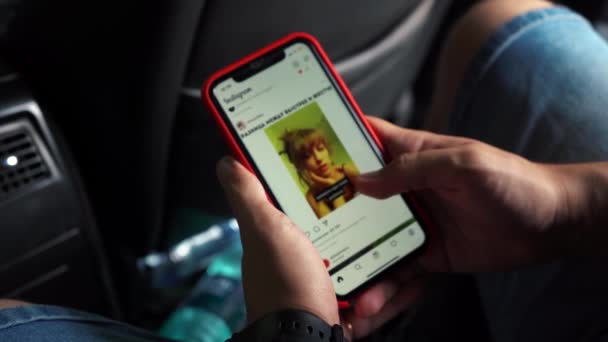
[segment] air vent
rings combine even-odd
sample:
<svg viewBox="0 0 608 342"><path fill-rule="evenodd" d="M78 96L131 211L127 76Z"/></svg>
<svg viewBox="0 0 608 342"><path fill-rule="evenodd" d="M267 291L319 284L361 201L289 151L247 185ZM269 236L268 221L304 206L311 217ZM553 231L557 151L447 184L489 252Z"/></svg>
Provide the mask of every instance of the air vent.
<svg viewBox="0 0 608 342"><path fill-rule="evenodd" d="M29 125L21 123L22 124L10 125L12 129L8 130L0 129L0 202L41 182L51 177L51 172L37 145L34 133Z"/></svg>

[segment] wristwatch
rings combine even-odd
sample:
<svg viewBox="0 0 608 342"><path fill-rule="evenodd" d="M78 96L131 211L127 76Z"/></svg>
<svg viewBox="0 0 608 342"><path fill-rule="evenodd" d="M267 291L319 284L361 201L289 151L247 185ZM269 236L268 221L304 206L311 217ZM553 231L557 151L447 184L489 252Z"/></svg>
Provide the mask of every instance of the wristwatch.
<svg viewBox="0 0 608 342"><path fill-rule="evenodd" d="M343 333L342 327L338 325L331 326L327 323L315 315L305 311L297 310L284 310L268 314L251 324L240 332L234 334L227 342L302 342L322 341L333 342L348 342Z"/></svg>

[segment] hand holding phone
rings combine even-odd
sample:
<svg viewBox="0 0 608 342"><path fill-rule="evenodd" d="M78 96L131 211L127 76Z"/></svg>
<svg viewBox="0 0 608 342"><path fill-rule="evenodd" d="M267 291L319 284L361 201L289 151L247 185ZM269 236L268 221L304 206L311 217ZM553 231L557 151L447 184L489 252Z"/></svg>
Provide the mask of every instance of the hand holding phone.
<svg viewBox="0 0 608 342"><path fill-rule="evenodd" d="M244 253L243 258L243 279L248 321L252 322L270 313L286 309L299 309L313 313L331 325L340 323L334 290L322 260L310 242L290 220L267 201L263 187L257 179L233 158L227 157L218 163L217 173L235 215L239 221Z"/></svg>
<svg viewBox="0 0 608 342"><path fill-rule="evenodd" d="M382 200L363 195L357 190L354 178L359 174L379 170L384 166L384 157L379 143L353 98L316 40L307 34L293 34L247 57L212 76L203 89L203 97L238 160L259 178L270 200L294 222L310 240L326 263L338 298L347 300L372 283L400 262L421 251L427 238L424 228L426 224L410 196L396 195Z"/></svg>
<svg viewBox="0 0 608 342"><path fill-rule="evenodd" d="M403 129L379 120L374 122L395 161L384 167L379 143L341 80L314 39L304 35L294 35L278 42L215 75L205 89L208 105L240 161L259 178L272 202L291 218L310 240L321 256L329 261L329 272L337 295L341 298L358 294L355 308L345 316L354 326L355 336L362 336L400 312L420 290L424 273L453 271L468 272L502 270L555 257L557 242L565 237L555 214L565 202L560 198L563 179L554 167L534 163L474 140ZM422 190L426 206L440 224L435 241L442 241L408 265L397 263L421 250L426 238L419 210L398 194ZM368 175L353 182L348 176L320 191L306 181L305 171L323 177L329 171L327 154L333 163L351 163L357 172L364 174L382 169L372 177ZM302 138L291 161L283 152L286 148L285 141L277 137L295 130ZM316 213L305 200L305 194L313 194L314 200L328 206L323 213ZM308 70L300 68L302 60L286 59L297 55L300 50L308 53ZM312 134L320 127L323 134ZM311 119L320 125L309 125ZM353 188L353 197L346 193ZM315 148L322 153L315 156Z"/></svg>

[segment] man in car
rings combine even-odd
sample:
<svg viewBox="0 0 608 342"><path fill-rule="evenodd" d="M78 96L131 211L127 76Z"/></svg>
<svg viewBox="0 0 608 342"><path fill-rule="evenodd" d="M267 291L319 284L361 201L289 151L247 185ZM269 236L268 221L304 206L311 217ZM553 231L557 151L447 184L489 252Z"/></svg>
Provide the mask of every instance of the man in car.
<svg viewBox="0 0 608 342"><path fill-rule="evenodd" d="M608 163L600 163L608 157L608 46L579 15L543 1L489 1L476 5L453 28L441 57L434 101L429 118L430 127L447 135L403 129L374 118L372 124L394 159L384 170L355 178L356 186L365 194L381 198L415 190L440 228L431 241L430 251L361 294L353 308L339 313L332 284L318 253L304 234L268 202L259 181L230 157L218 163L218 175L240 225L244 251L243 266L245 294L250 326L231 340L319 341L318 329L340 341L342 325L351 338L364 336L407 308L422 290L427 277L438 272L467 272L475 275L491 332L494 341L545 341L602 340L608 337L608 297L604 293L608 283L604 262L608 233ZM0 341L118 340L153 341L162 339L120 323L66 309L4 302L9 309L0 310Z"/></svg>

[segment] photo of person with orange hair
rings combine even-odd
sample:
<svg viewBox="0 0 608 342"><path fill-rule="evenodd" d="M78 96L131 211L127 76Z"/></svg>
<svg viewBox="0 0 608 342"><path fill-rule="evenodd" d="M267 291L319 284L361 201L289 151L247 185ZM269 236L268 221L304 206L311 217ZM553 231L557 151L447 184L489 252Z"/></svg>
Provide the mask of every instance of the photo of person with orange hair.
<svg viewBox="0 0 608 342"><path fill-rule="evenodd" d="M317 104L313 103L266 129L267 134L301 189L308 203L318 218L323 217L350 201L357 193L352 180L359 172Z"/></svg>

